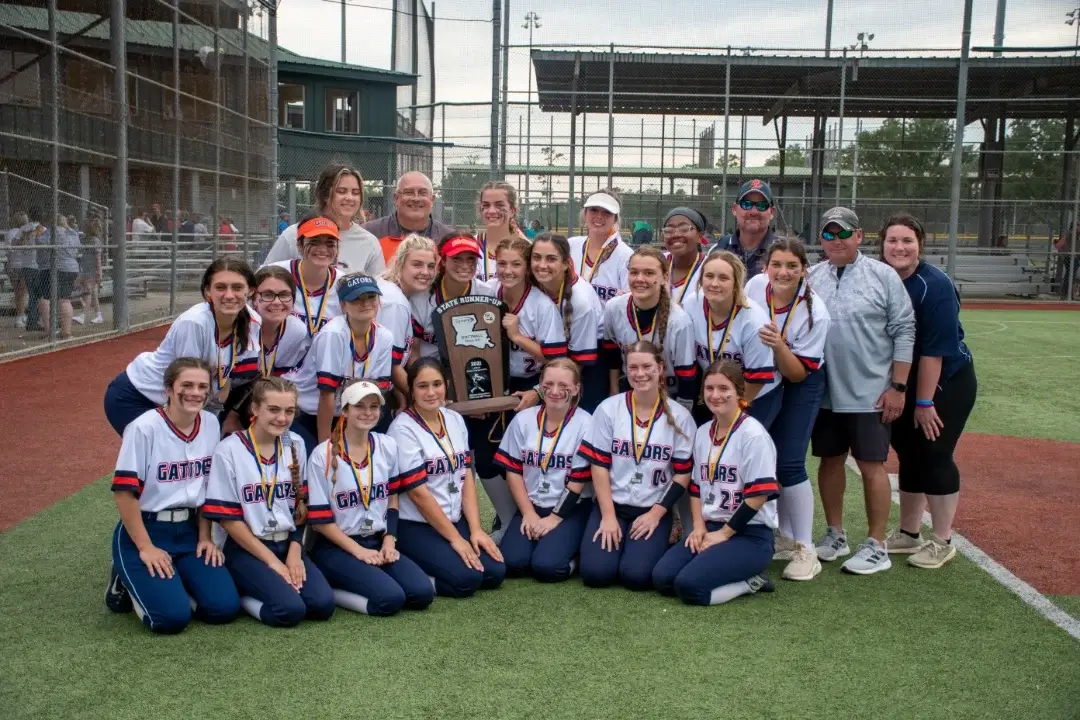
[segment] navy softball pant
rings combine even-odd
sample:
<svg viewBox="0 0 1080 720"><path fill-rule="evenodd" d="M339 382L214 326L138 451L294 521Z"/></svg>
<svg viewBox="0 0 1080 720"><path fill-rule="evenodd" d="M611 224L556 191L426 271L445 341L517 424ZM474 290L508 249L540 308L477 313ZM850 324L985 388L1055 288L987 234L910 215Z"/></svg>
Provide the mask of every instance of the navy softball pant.
<svg viewBox="0 0 1080 720"><path fill-rule="evenodd" d="M305 553L303 559L306 571L306 581L298 592L264 562L245 550L230 537L226 541L223 549L227 567L241 595L252 598L261 603L259 617L262 622L272 627L294 627L304 619L326 620L332 616L335 608L332 590L322 573ZM284 563L291 541L273 542L263 540L264 545Z"/></svg>
<svg viewBox="0 0 1080 720"><path fill-rule="evenodd" d="M137 390L124 370L112 380L107 388L104 398L104 409L107 420L118 435L122 436L125 429L131 422L149 410L156 409L157 404Z"/></svg>
<svg viewBox="0 0 1080 720"><path fill-rule="evenodd" d="M435 579L435 590L438 595L457 598L470 597L480 589L495 589L501 585L506 575L506 565L493 558L485 552L480 552L480 558L485 571L481 572L467 566L449 544L432 526L425 522L399 520L397 546L400 552L411 560L427 575ZM463 538L470 540L469 528L465 518L453 524Z"/></svg>
<svg viewBox="0 0 1080 720"><path fill-rule="evenodd" d="M782 399L771 424L766 426L774 442L777 456L777 479L782 487L791 487L807 481L806 456L812 432L826 389L826 378L823 370L811 371L799 384L785 381L769 395L780 395Z"/></svg>
<svg viewBox="0 0 1080 720"><path fill-rule="evenodd" d="M594 502L582 537L580 551L580 574L585 585L591 587L606 587L618 583L632 590L646 590L651 588L653 568L667 550L672 521L672 513L666 512L650 538L633 540L629 538L630 527L636 518L651 509L615 504L615 514L622 532L622 541L616 550L604 550L598 537L594 542L593 537L599 528L602 517L599 505Z"/></svg>
<svg viewBox="0 0 1080 720"><path fill-rule="evenodd" d="M387 616L395 613L402 608L421 610L429 606L434 599L435 593L427 576L413 561L403 555L395 563L378 566L366 564L320 535L311 553L312 560L323 573L332 588L359 596L367 600L367 614L375 616ZM383 533L368 536L354 535L350 538L366 549L378 551L382 549Z"/></svg>
<svg viewBox="0 0 1080 720"><path fill-rule="evenodd" d="M750 404L746 414L758 420L767 430L771 427L777 416L784 400L783 382L766 394L757 396Z"/></svg>
<svg viewBox="0 0 1080 720"><path fill-rule="evenodd" d="M572 572L571 561L579 552L586 525L591 511L591 501L579 501L572 513L539 540L531 540L521 532L522 514L516 513L500 543L500 550L503 555L508 574L512 576L532 576L540 582L559 582L568 579ZM544 508L533 505L535 512L542 518L548 517L554 508Z"/></svg>
<svg viewBox="0 0 1080 720"><path fill-rule="evenodd" d="M581 376L582 394L578 406L592 414L601 402L608 397L609 371L606 362L598 361L581 367ZM602 349L597 351L602 353Z"/></svg>
<svg viewBox="0 0 1080 720"><path fill-rule="evenodd" d="M204 558L195 557L198 533L194 509L191 520L175 523L158 521L154 513L143 513L144 525L154 546L170 554L175 572L172 578L152 577L141 559L137 548L121 522L117 524L112 540L112 555L114 566L122 582L141 611L143 624L152 631L165 634L179 632L185 628L193 615L207 623L218 624L230 622L238 614L240 603L238 592L226 568L207 565Z"/></svg>
<svg viewBox="0 0 1080 720"><path fill-rule="evenodd" d="M668 550L656 565L652 574L652 583L661 594L677 596L688 604L709 605L711 593L715 589L734 582L745 581L765 570L771 561L774 549L772 528L759 524L751 524L742 532L722 543L695 554L682 542L677 543ZM721 522L706 522L708 532L717 531L725 525Z"/></svg>

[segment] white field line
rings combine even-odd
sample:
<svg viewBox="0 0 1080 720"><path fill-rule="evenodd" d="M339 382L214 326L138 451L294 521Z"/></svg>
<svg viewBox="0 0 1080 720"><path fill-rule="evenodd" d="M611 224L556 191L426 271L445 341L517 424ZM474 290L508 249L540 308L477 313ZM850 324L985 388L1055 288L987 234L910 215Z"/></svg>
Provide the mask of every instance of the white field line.
<svg viewBox="0 0 1080 720"><path fill-rule="evenodd" d="M1044 595L1003 566L957 532L953 531L952 542L960 553L990 575L996 581L1008 590L1016 595L1039 614L1080 642L1080 622L1054 604ZM893 502L899 504L896 474L890 474L889 478L892 491ZM849 455L846 465L857 475L861 476L854 460ZM923 513L923 524L930 528L932 522L929 513Z"/></svg>

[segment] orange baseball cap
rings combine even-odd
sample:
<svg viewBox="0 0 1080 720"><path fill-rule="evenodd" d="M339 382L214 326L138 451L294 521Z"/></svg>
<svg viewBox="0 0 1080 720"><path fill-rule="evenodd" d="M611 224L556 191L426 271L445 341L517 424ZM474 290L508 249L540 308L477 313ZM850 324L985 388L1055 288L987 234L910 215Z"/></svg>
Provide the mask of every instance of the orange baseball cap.
<svg viewBox="0 0 1080 720"><path fill-rule="evenodd" d="M298 227L297 234L298 238L306 238L320 236L330 236L339 241L340 237L338 226L335 222L325 217L314 217L305 221Z"/></svg>

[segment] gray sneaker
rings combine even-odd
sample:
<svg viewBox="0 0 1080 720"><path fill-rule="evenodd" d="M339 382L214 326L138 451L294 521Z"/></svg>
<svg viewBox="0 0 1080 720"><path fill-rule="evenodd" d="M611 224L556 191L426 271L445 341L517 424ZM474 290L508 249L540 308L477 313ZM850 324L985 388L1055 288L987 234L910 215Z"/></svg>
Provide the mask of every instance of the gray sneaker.
<svg viewBox="0 0 1080 720"><path fill-rule="evenodd" d="M915 554L926 542L921 535L917 538L913 538L904 532L899 527L886 537L885 543L888 553L893 554Z"/></svg>
<svg viewBox="0 0 1080 720"><path fill-rule="evenodd" d="M791 560L793 556L796 546L796 541L776 533L774 540L774 551L773 560Z"/></svg>
<svg viewBox="0 0 1080 720"><path fill-rule="evenodd" d="M830 562L842 557L849 555L851 551L846 541L846 535L839 529L830 526L827 530L826 534L819 540L815 547L816 554L821 561Z"/></svg>
<svg viewBox="0 0 1080 720"><path fill-rule="evenodd" d="M891 562L885 545L872 538L867 538L857 549L854 555L842 565L842 569L848 572L861 575L868 575L887 570L891 568Z"/></svg>

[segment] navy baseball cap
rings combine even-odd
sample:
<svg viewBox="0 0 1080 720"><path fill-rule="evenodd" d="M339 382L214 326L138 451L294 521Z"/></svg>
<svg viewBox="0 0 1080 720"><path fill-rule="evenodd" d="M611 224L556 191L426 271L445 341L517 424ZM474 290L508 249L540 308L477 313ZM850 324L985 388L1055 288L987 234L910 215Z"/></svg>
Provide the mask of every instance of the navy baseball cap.
<svg viewBox="0 0 1080 720"><path fill-rule="evenodd" d="M742 185L736 198L736 203L740 202L748 195L752 193L759 193L772 205L774 200L770 185L766 182L760 179L755 178L748 181Z"/></svg>
<svg viewBox="0 0 1080 720"><path fill-rule="evenodd" d="M366 294L383 295L378 285L376 279L370 276L359 274L355 274L345 278L338 284L338 295L339 301L343 303L355 300Z"/></svg>

